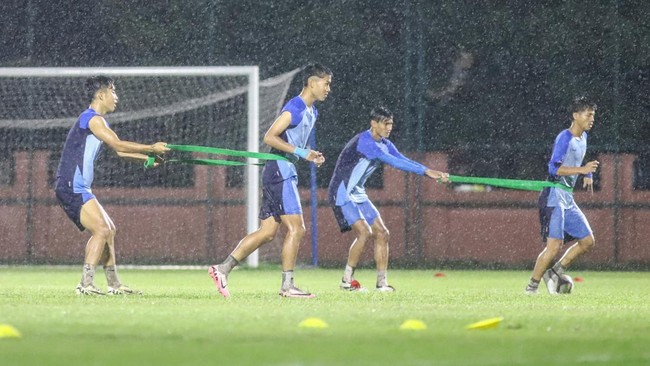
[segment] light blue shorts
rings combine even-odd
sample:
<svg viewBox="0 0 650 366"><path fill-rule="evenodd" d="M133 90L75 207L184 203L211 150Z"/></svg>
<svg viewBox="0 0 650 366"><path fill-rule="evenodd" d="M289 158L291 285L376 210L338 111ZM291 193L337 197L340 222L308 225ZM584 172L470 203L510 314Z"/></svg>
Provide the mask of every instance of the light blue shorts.
<svg viewBox="0 0 650 366"><path fill-rule="evenodd" d="M592 230L586 218L581 210L576 205L568 209L564 209L559 206L554 207L548 207L547 210L551 212L547 222L546 221L547 228L542 227L542 232L546 231L548 237L556 239L561 239L566 242L578 239L582 239L593 234Z"/></svg>
<svg viewBox="0 0 650 366"><path fill-rule="evenodd" d="M379 212L371 201L368 200L361 203L357 203L350 201L342 206L334 206L334 212L340 227L341 231L348 231L354 223L360 220L365 220L369 225L373 225L376 220L379 216Z"/></svg>

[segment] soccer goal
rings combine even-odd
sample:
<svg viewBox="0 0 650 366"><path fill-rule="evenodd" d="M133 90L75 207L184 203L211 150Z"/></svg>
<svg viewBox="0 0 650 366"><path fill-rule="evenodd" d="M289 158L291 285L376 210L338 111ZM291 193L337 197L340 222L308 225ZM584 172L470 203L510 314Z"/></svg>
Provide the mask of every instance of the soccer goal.
<svg viewBox="0 0 650 366"><path fill-rule="evenodd" d="M87 108L88 99L84 92L84 80L90 76L107 75L114 78L119 99L118 109L106 118L113 127L121 127L120 137L137 141L157 141L162 135L170 143L213 146L255 152L264 151L260 138L261 132L268 129L280 111L291 83L299 69L260 81L258 66L235 66L231 67L187 67L27 68L0 68L0 129L5 147L28 137L36 149L54 149L63 143L67 131L83 109ZM258 228L259 192L259 166L251 165L246 168L245 178L247 231L252 232ZM250 266L258 266L257 251L247 259Z"/></svg>

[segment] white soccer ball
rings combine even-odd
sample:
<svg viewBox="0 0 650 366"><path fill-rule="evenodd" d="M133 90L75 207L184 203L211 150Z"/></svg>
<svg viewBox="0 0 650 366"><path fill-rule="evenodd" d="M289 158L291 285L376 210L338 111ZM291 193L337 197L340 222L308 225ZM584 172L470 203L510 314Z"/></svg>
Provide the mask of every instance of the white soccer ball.
<svg viewBox="0 0 650 366"><path fill-rule="evenodd" d="M563 274L559 276L557 287L557 293L560 294L569 294L571 293L574 286L574 284L573 280L570 275L565 274Z"/></svg>

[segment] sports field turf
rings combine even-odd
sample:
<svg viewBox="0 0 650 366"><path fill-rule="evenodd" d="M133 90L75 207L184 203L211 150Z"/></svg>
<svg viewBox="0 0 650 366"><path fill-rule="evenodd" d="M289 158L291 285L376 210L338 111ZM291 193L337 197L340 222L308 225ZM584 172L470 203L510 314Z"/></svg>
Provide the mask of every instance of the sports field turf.
<svg viewBox="0 0 650 366"><path fill-rule="evenodd" d="M297 284L318 294L316 299L282 299L277 295L280 273L278 268L234 271L230 277L231 299L225 300L218 295L206 270L121 270L121 277L126 283L144 291L145 295L126 297L79 297L73 292L80 275L80 268L24 267L0 267L0 324L10 324L22 333L22 338L0 338L0 365L407 365L650 365L650 272L575 272L571 274L584 278L571 295L550 296L542 288L538 296L527 296L522 293L530 273L522 271L444 271L445 277L434 277L435 270L391 270L389 280L399 290L395 293L347 293L337 288L341 270L299 269L296 278ZM473 322L499 316L505 318L497 328L484 330L466 330L465 326ZM328 324L327 328L302 328L297 325L308 317L318 317ZM399 330L400 325L407 319L418 319L429 327L424 330ZM374 270L358 270L357 277L362 284L374 286ZM96 283L105 290L105 280L100 269Z"/></svg>

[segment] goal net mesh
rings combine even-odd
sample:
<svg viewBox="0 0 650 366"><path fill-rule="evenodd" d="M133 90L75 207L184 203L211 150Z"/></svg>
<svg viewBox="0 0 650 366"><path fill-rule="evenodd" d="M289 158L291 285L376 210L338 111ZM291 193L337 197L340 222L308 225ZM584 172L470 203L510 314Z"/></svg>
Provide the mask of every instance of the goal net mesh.
<svg viewBox="0 0 650 366"><path fill-rule="evenodd" d="M241 150L247 150L248 96L248 76L203 75L181 76L141 76L130 74L112 75L119 99L117 110L105 118L121 139L145 143L164 141L170 143L212 146ZM0 151L2 176L0 184L12 184L11 159L16 150L51 150L49 179L53 181L60 153L68 131L79 115L90 104L83 85L90 74L82 76L0 77ZM94 186L147 187L185 187L193 184L192 166L174 166L172 175L170 166L145 172L140 165L124 161L113 154L100 154L101 163L97 164ZM259 99L259 133L261 137L277 116L284 102L290 85L298 69L260 82ZM229 168L228 173L229 184L240 185L244 182L242 168ZM266 148L260 144L260 152Z"/></svg>

